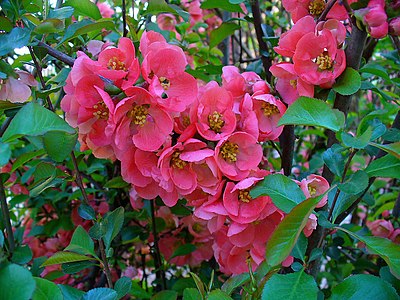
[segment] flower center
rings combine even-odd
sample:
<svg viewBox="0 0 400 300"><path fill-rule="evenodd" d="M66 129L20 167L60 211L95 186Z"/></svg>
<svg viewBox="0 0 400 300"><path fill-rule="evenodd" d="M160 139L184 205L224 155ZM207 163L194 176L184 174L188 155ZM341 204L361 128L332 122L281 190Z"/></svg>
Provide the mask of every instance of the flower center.
<svg viewBox="0 0 400 300"><path fill-rule="evenodd" d="M227 142L223 144L220 150L221 155L224 160L228 162L236 162L237 160L237 155L239 152L239 146L235 143Z"/></svg>
<svg viewBox="0 0 400 300"><path fill-rule="evenodd" d="M190 117L188 116L183 116L183 124L185 128L189 126L190 124Z"/></svg>
<svg viewBox="0 0 400 300"><path fill-rule="evenodd" d="M323 52L325 53L321 53L316 59L316 64L317 64L319 69L322 70L327 70L332 69L333 65L332 59L331 58L328 54L327 52Z"/></svg>
<svg viewBox="0 0 400 300"><path fill-rule="evenodd" d="M93 108L95 111L94 110L93 115L100 119L104 119L107 120L109 116L109 112L108 108L104 102L102 101L99 102L93 106Z"/></svg>
<svg viewBox="0 0 400 300"><path fill-rule="evenodd" d="M181 152L177 151L175 151L172 156L171 160L170 161L170 165L174 168L183 169L187 164L187 162L180 159L180 156Z"/></svg>
<svg viewBox="0 0 400 300"><path fill-rule="evenodd" d="M148 114L148 111L149 105L136 105L134 104L131 110L128 111L127 116L132 119L133 123L137 125L142 126L146 123Z"/></svg>
<svg viewBox="0 0 400 300"><path fill-rule="evenodd" d="M308 185L308 190L311 197L312 197L316 194L317 190L315 187L309 186Z"/></svg>
<svg viewBox="0 0 400 300"><path fill-rule="evenodd" d="M261 109L266 117L269 117L275 114L279 114L280 111L279 110L277 106L269 103L267 102L263 102L261 108Z"/></svg>
<svg viewBox="0 0 400 300"><path fill-rule="evenodd" d="M311 15L315 16L319 16L323 11L324 10L326 5L324 0L313 0L315 1L311 1L308 8Z"/></svg>
<svg viewBox="0 0 400 300"><path fill-rule="evenodd" d="M127 71L125 65L125 63L120 61L117 57L113 56L109 61L107 65L108 68L114 70L120 70Z"/></svg>
<svg viewBox="0 0 400 300"><path fill-rule="evenodd" d="M297 80L290 80L289 82L292 87L296 89L297 87Z"/></svg>
<svg viewBox="0 0 400 300"><path fill-rule="evenodd" d="M215 110L212 114L208 115L208 122L211 129L216 133L220 133L223 126L224 126L225 122L223 119L223 118L222 114L221 114L216 111Z"/></svg>
<svg viewBox="0 0 400 300"><path fill-rule="evenodd" d="M245 203L249 203L252 198L250 195L250 193L249 189L244 189L246 190L239 190L239 195L238 197L240 201Z"/></svg>
<svg viewBox="0 0 400 300"><path fill-rule="evenodd" d="M164 90L168 90L170 87L170 81L165 77L159 77L159 79L160 83Z"/></svg>

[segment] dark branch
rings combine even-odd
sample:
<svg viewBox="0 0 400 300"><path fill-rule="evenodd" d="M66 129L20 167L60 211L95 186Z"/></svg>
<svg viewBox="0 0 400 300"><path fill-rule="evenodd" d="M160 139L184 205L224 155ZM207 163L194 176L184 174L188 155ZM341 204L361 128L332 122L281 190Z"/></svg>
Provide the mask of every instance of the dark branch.
<svg viewBox="0 0 400 300"><path fill-rule="evenodd" d="M38 44L37 45L46 49L49 55L61 61L70 66L73 66L75 59L67 55L62 52L57 50L50 46L42 42L38 42Z"/></svg>

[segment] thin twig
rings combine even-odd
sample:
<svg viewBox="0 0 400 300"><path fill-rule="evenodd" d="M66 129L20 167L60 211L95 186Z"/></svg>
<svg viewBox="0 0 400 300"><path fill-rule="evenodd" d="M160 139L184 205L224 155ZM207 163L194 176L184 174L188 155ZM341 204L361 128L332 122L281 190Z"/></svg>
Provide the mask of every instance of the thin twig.
<svg viewBox="0 0 400 300"><path fill-rule="evenodd" d="M108 263L107 257L105 252L105 248L104 244L103 239L99 239L99 247L103 263L106 276L109 287L109 288L113 288L112 276L111 273Z"/></svg>
<svg viewBox="0 0 400 300"><path fill-rule="evenodd" d="M321 22L319 21L324 21L327 15L333 6L337 1L338 0L330 0L327 4L324 10L319 17L316 23Z"/></svg>
<svg viewBox="0 0 400 300"><path fill-rule="evenodd" d="M9 252L12 254L14 252L15 246L15 242L11 224L9 211L8 208L5 192L3 182L1 176L0 178L0 202L3 218L3 220L7 234L7 239L9 246Z"/></svg>
<svg viewBox="0 0 400 300"><path fill-rule="evenodd" d="M122 0L122 12L123 28L123 37L126 37L128 32L127 30L126 13L126 0Z"/></svg>
<svg viewBox="0 0 400 300"><path fill-rule="evenodd" d="M160 280L162 289L163 291L166 287L166 281L164 271L163 271L161 258L159 246L158 241L159 243L159 237L157 231L156 224L155 211L155 207L154 200L150 200L151 214L152 223L152 227L154 242L154 251L155 251L154 255L154 259L156 271L157 278Z"/></svg>
<svg viewBox="0 0 400 300"><path fill-rule="evenodd" d="M39 41L37 45L46 49L49 55L61 61L70 66L73 66L75 59L67 55L62 52L57 50L43 42Z"/></svg>

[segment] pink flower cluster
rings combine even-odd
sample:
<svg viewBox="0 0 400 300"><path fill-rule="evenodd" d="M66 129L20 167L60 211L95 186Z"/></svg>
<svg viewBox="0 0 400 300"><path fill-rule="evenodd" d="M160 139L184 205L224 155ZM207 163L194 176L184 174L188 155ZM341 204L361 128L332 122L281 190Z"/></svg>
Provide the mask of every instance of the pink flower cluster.
<svg viewBox="0 0 400 300"><path fill-rule="evenodd" d="M367 221L367 226L370 230L373 235L376 236L389 239L393 241L394 243L399 244L400 244L400 228L394 228L392 223L388 220L382 219L377 219L379 220L371 221Z"/></svg>
<svg viewBox="0 0 400 300"><path fill-rule="evenodd" d="M379 39L385 37L388 33L388 28L389 26L387 20L387 15L385 11L385 0L369 0L367 7L360 9L355 11L356 16L363 20L364 23L367 27L368 31L372 37Z"/></svg>
<svg viewBox="0 0 400 300"><path fill-rule="evenodd" d="M99 52L97 62L80 52L65 86L66 95L61 103L68 122L79 129L79 140L83 149L91 149L96 157L118 159L121 163L121 173L125 181L132 185L131 203L134 208L141 208L141 199L154 199L159 196L168 207L174 206L180 198L185 198L194 209L195 223L192 218L183 221L189 229L198 245L198 250L190 257L172 259L177 263L189 262L196 263L200 260L209 259L209 254L206 250L211 244L215 256L224 272L236 274L248 270L248 258L254 268L263 261L267 240L284 215L267 196L252 199L249 192L252 187L270 173L259 168L260 163L265 162L261 143L278 138L283 129L276 125L287 107L271 94L269 86L254 72L240 73L236 66L223 67L222 86L213 81L206 84L199 82L185 71L187 60L185 54L179 47L168 44L160 34L153 32L143 32L139 47L143 60L140 64L135 55L135 48L129 39L121 38L118 47L106 47ZM311 196L326 190L319 177L310 177L298 184ZM164 250L166 258L183 241L173 235L166 238ZM304 232L310 235L317 222L314 216ZM179 233L178 228L172 231Z"/></svg>
<svg viewBox="0 0 400 300"><path fill-rule="evenodd" d="M316 24L312 16L305 16L299 20L290 30L281 36L278 46L274 48L277 53L290 58L292 62L284 62L273 65L270 70L274 76L278 78L276 88L282 98L287 104L291 104L300 96L314 97L314 86L319 86L323 88L330 88L335 83L335 79L345 70L346 66L345 54L342 46L346 36L346 30L343 24L334 18L330 20Z"/></svg>

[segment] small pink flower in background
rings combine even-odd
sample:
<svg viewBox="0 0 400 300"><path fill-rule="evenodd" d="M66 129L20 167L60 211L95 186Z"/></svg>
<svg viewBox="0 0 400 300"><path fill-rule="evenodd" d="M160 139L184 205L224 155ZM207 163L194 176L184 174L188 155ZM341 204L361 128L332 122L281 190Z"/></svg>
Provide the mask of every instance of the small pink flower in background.
<svg viewBox="0 0 400 300"><path fill-rule="evenodd" d="M224 175L230 179L238 181L244 179L249 175L251 170L256 169L262 158L262 147L257 142L255 138L247 133L241 132L236 132L231 135L224 138L219 141L215 149L215 157L217 164Z"/></svg>
<svg viewBox="0 0 400 300"><path fill-rule="evenodd" d="M310 215L305 227L304 227L303 232L307 238L308 237L312 234L312 233L317 227L317 219L316 215L312 214Z"/></svg>
<svg viewBox="0 0 400 300"><path fill-rule="evenodd" d="M316 197L326 192L329 188L330 187L328 181L323 177L318 175L312 174L311 174L301 181L299 184L300 187L307 199L312 197ZM326 204L328 199L328 195L326 194L317 205L316 207L318 208L322 207Z"/></svg>
<svg viewBox="0 0 400 300"><path fill-rule="evenodd" d="M394 36L400 36L400 17L395 17L397 18L393 18L389 23L389 33Z"/></svg>
<svg viewBox="0 0 400 300"><path fill-rule="evenodd" d="M371 221L367 221L367 226L371 231L374 236L382 237L385 238L389 238L392 234L395 231L391 222L386 220L382 220L378 219L379 220Z"/></svg>
<svg viewBox="0 0 400 300"><path fill-rule="evenodd" d="M273 75L278 78L276 85L276 89L284 102L290 105L301 96L314 97L314 85L308 83L298 77L294 69L294 65L290 63L279 63L271 66L270 70Z"/></svg>
<svg viewBox="0 0 400 300"><path fill-rule="evenodd" d="M399 244L400 244L400 228L398 228L393 231L393 232L389 237L394 243Z"/></svg>
<svg viewBox="0 0 400 300"><path fill-rule="evenodd" d="M30 73L23 71L17 70L16 73L17 78L10 76L4 81L0 79L0 100L5 100L9 101L13 103L21 103L26 102L31 95L31 89L30 87L39 85L35 79Z"/></svg>
<svg viewBox="0 0 400 300"><path fill-rule="evenodd" d="M298 42L294 56L293 55L294 70L302 80L314 85L319 85L324 88L329 88L334 84L335 80L346 68L346 63L344 50L338 49L336 39L330 30L326 29L323 29L320 35L317 36L313 33L309 33L303 36Z"/></svg>
<svg viewBox="0 0 400 300"><path fill-rule="evenodd" d="M286 111L286 106L280 101L270 94L255 94L252 96L253 102L253 107L258 120L259 136L258 141L274 140L279 137L283 130L283 126L278 127L278 123L281 118Z"/></svg>
<svg viewBox="0 0 400 300"><path fill-rule="evenodd" d="M104 18L111 18L115 12L109 5L108 3L104 2L97 2L96 4L100 11L101 16Z"/></svg>
<svg viewBox="0 0 400 300"><path fill-rule="evenodd" d="M200 135L208 140L217 141L233 132L236 127L236 116L232 110L233 106L233 100L232 95L223 88L218 86L218 82L212 81L205 86L202 94L199 99L199 103L197 109L197 121L196 126Z"/></svg>
<svg viewBox="0 0 400 300"><path fill-rule="evenodd" d="M157 23L160 29L170 31L175 31L175 27L177 23L176 19L174 15L169 13L162 13L157 16Z"/></svg>
<svg viewBox="0 0 400 300"><path fill-rule="evenodd" d="M363 8L355 11L356 15L363 18L363 22L365 23L371 36L378 39L385 37L387 35L389 26L387 22L387 16L385 10L385 0L370 0L366 8Z"/></svg>

